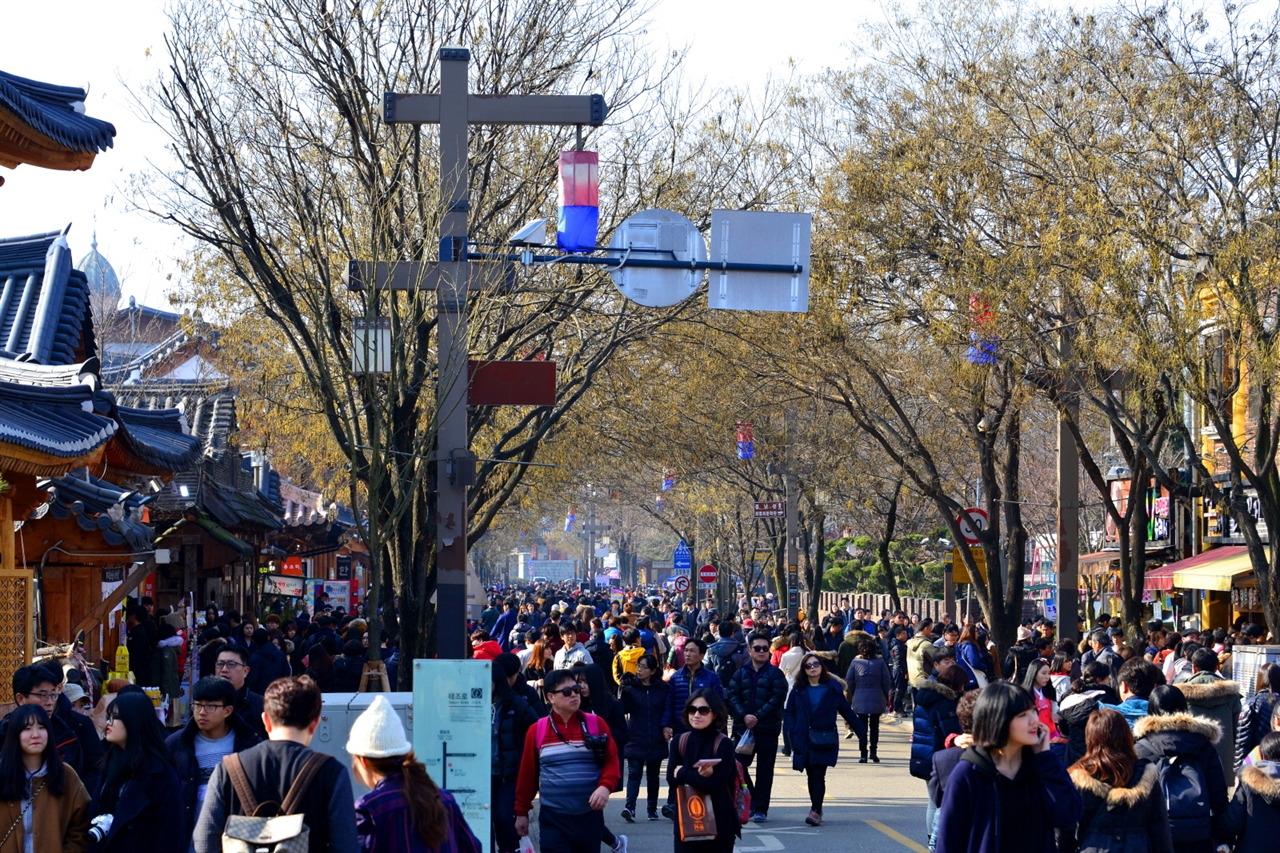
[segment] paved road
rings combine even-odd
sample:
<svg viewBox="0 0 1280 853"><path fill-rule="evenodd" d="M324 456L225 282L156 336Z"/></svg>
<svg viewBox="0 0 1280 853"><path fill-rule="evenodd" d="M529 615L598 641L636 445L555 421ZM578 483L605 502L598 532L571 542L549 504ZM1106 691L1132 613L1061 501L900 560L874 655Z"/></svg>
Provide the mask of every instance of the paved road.
<svg viewBox="0 0 1280 853"><path fill-rule="evenodd" d="M812 853L819 850L838 850L842 853L927 853L924 815L926 800L925 783L908 775L907 765L911 721L882 718L880 764L858 764L857 741L842 740L838 765L828 772L823 826L816 828L804 824L809 806L804 774L791 770L789 760L780 755L768 822L762 825L748 824L735 848L736 853ZM650 823L644 817L644 793L642 788L639 822L627 825L619 815L626 798L620 793L614 794L606 811L606 823L615 833L628 835L630 853L660 853L673 849L673 825L668 819Z"/></svg>

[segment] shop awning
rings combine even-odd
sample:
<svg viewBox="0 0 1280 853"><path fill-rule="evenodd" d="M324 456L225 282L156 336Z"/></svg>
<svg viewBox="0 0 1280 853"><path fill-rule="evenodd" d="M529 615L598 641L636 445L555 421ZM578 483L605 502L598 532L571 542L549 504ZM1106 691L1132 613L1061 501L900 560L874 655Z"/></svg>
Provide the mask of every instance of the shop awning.
<svg viewBox="0 0 1280 853"><path fill-rule="evenodd" d="M1185 559L1173 562L1146 572L1144 583L1144 589L1156 592L1170 591L1174 586L1174 574L1180 571L1189 570L1215 563L1248 552L1245 546L1225 546L1211 549Z"/></svg>
<svg viewBox="0 0 1280 853"><path fill-rule="evenodd" d="M1173 586L1178 588L1220 591L1230 591L1232 587L1232 580L1235 576L1253 570L1246 546L1229 546L1212 549L1196 557L1208 557L1198 565L1186 568L1175 568L1173 575ZM1179 561L1184 564L1189 561Z"/></svg>
<svg viewBox="0 0 1280 853"><path fill-rule="evenodd" d="M1082 555L1078 557L1078 566L1082 568L1088 565L1097 563L1108 562L1119 559L1119 551L1102 551Z"/></svg>

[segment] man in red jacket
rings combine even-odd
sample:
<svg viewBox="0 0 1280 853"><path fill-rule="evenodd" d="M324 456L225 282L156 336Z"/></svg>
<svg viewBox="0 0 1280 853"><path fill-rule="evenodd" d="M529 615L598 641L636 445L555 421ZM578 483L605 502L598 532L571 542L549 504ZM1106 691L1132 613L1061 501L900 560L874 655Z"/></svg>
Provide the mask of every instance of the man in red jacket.
<svg viewBox="0 0 1280 853"><path fill-rule="evenodd" d="M604 826L603 810L621 778L617 748L606 723L594 714L579 711L581 697L575 673L557 669L545 677L544 684L552 712L527 731L518 775L515 800L516 830L522 837L529 834L529 815L535 795L542 797L539 821L541 849L558 853L598 853ZM599 743L597 749L590 748L590 740Z"/></svg>

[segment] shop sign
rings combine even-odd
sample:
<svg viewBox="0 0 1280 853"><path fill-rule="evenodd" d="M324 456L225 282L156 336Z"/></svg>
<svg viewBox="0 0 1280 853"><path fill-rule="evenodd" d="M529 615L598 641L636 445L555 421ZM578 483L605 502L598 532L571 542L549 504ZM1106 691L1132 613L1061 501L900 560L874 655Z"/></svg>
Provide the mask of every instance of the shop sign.
<svg viewBox="0 0 1280 853"><path fill-rule="evenodd" d="M302 558L297 556L291 556L285 558L282 565L282 573L286 575L297 577L303 577L304 573L303 568Z"/></svg>
<svg viewBox="0 0 1280 853"><path fill-rule="evenodd" d="M306 592L306 584L305 579L292 576L276 574L268 574L263 577L263 595L278 595L290 597L303 597Z"/></svg>
<svg viewBox="0 0 1280 853"><path fill-rule="evenodd" d="M1225 507L1232 499L1232 486L1223 485L1224 505L1214 505L1205 501L1206 539L1216 544L1247 544L1236 518ZM1258 522L1258 531L1264 542L1269 540L1268 531L1262 517L1259 499L1255 488L1243 487L1243 495L1246 512Z"/></svg>
<svg viewBox="0 0 1280 853"><path fill-rule="evenodd" d="M335 579L340 580L351 580L351 556L338 556L336 559Z"/></svg>

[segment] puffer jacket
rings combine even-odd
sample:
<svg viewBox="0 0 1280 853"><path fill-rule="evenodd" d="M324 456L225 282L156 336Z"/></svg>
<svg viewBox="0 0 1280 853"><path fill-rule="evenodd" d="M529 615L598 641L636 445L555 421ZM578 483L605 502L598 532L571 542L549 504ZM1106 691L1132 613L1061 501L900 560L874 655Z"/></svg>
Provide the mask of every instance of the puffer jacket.
<svg viewBox="0 0 1280 853"><path fill-rule="evenodd" d="M521 696L512 693L503 697L498 697L492 709L491 742L491 775L505 782L516 781L527 731L538 720L538 715Z"/></svg>
<svg viewBox="0 0 1280 853"><path fill-rule="evenodd" d="M1252 750L1259 745L1263 737L1271 731L1271 722L1276 704L1280 699L1280 695L1264 689L1251 697L1241 710L1236 729L1233 766L1239 768Z"/></svg>
<svg viewBox="0 0 1280 853"><path fill-rule="evenodd" d="M628 715L628 737L623 756L633 760L654 761L667 757L668 745L663 735L663 718L670 689L669 684L654 675L647 687L636 678L626 678L621 689L621 699L624 712Z"/></svg>
<svg viewBox="0 0 1280 853"><path fill-rule="evenodd" d="M1215 745L1221 740L1221 730L1217 723L1191 714L1180 714L1147 716L1138 720L1134 728L1135 748L1139 757L1159 765L1174 759L1195 762L1207 787L1211 818L1211 833L1214 840L1221 843L1225 834L1222 824L1228 805L1228 789ZM1180 848L1186 839L1179 838ZM1205 849L1212 849L1212 845L1206 843Z"/></svg>
<svg viewBox="0 0 1280 853"><path fill-rule="evenodd" d="M932 638L923 634L917 634L907 642L907 666L909 685L914 688L919 688L922 683L927 680L932 671L932 661L934 649Z"/></svg>
<svg viewBox="0 0 1280 853"><path fill-rule="evenodd" d="M757 716L757 729L762 733L781 733L783 714L788 691L787 679L778 667L767 665L754 682L753 690L752 666L749 664L735 672L725 692L726 703L735 723L735 732L746 725L741 721L748 715Z"/></svg>
<svg viewBox="0 0 1280 853"><path fill-rule="evenodd" d="M1221 727L1222 736L1216 745L1228 787L1234 785L1234 746L1237 724L1243 705L1239 687L1234 681L1222 678L1215 673L1198 672L1185 682L1173 684L1185 695L1190 713L1213 720Z"/></svg>
<svg viewBox="0 0 1280 853"><path fill-rule="evenodd" d="M1173 853L1173 844L1167 814L1165 798L1160 786L1158 768L1148 761L1138 760L1128 787L1118 788L1099 781L1080 767L1069 768L1068 773L1083 798L1083 815L1074 830L1063 832L1060 837L1060 853Z"/></svg>
<svg viewBox="0 0 1280 853"><path fill-rule="evenodd" d="M1223 825L1226 840L1235 844L1235 853L1274 853L1280 834L1280 762L1263 762L1256 765L1242 768L1239 774L1240 783L1228 808Z"/></svg>
<svg viewBox="0 0 1280 853"><path fill-rule="evenodd" d="M718 676L704 664L698 668L697 672L691 675L688 666L675 671L669 681L670 688L663 717L663 726L670 728L676 733L686 730L681 717L684 706L693 691L699 689L712 689L718 695L723 697L724 691Z"/></svg>
<svg viewBox="0 0 1280 853"><path fill-rule="evenodd" d="M858 653L857 647L862 640L869 640L879 643L875 636L858 628L854 628L845 634L837 653L836 669L839 674L847 672L849 665Z"/></svg>
<svg viewBox="0 0 1280 853"><path fill-rule="evenodd" d="M892 681L883 659L877 657L872 659L856 658L852 661L846 674L847 694L854 713L878 715L885 713L887 709L887 698L892 690Z"/></svg>
<svg viewBox="0 0 1280 853"><path fill-rule="evenodd" d="M1064 764L1070 768L1086 751L1085 728L1092 713L1098 709L1100 703L1108 696L1105 691L1098 689L1076 694L1068 694L1059 705L1059 718L1058 725L1060 733L1069 738L1064 760Z"/></svg>
<svg viewBox="0 0 1280 853"><path fill-rule="evenodd" d="M962 730L956 711L959 696L953 689L934 681L925 681L917 691L911 742L909 768L911 775L926 780L930 777L932 769L932 754L942 748L947 734L960 734Z"/></svg>

